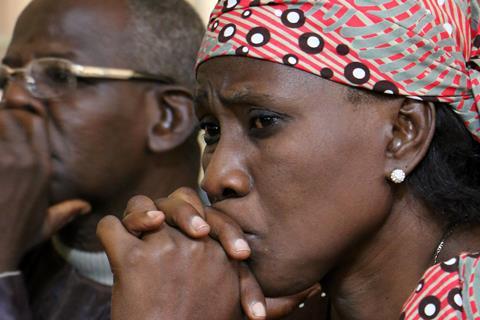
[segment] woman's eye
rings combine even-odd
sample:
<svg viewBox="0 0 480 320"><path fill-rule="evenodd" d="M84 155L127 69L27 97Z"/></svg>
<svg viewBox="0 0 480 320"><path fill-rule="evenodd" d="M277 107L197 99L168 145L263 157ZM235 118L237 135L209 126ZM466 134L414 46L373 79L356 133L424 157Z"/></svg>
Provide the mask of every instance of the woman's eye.
<svg viewBox="0 0 480 320"><path fill-rule="evenodd" d="M253 129L263 129L267 127L269 127L277 123L279 119L277 117L266 115L262 116L258 116L251 119L251 123L250 127Z"/></svg>
<svg viewBox="0 0 480 320"><path fill-rule="evenodd" d="M207 145L211 145L217 143L220 137L220 127L217 123L211 122L202 122L200 123L200 127L204 132L204 140Z"/></svg>

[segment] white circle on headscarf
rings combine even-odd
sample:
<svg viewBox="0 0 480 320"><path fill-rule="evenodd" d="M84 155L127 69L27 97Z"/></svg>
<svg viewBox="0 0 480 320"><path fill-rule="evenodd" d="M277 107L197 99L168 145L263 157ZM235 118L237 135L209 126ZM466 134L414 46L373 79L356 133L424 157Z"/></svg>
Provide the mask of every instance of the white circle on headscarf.
<svg viewBox="0 0 480 320"><path fill-rule="evenodd" d="M319 38L314 36L310 36L307 40L307 45L312 48L318 48L321 44L320 40Z"/></svg>
<svg viewBox="0 0 480 320"><path fill-rule="evenodd" d="M288 59L288 63L291 63L289 64L294 65L298 62L296 58L292 56L291 55Z"/></svg>
<svg viewBox="0 0 480 320"><path fill-rule="evenodd" d="M360 79L360 80L365 78L366 77L366 73L364 69L360 68L356 68L355 70L354 68L352 75L353 73L353 75L356 79Z"/></svg>
<svg viewBox="0 0 480 320"><path fill-rule="evenodd" d="M454 300L455 304L457 304L457 306L462 307L463 305L463 301L461 296L458 292L456 295L455 293Z"/></svg>
<svg viewBox="0 0 480 320"><path fill-rule="evenodd" d="M226 8L230 9L234 7L238 4L238 0L227 0Z"/></svg>
<svg viewBox="0 0 480 320"><path fill-rule="evenodd" d="M435 314L436 310L436 306L432 303L425 305L424 311L425 315L429 316L433 316L431 315Z"/></svg>
<svg viewBox="0 0 480 320"><path fill-rule="evenodd" d="M301 18L300 14L298 12L292 11L288 13L286 17L287 21L291 23L291 24L295 24L299 22Z"/></svg>
<svg viewBox="0 0 480 320"><path fill-rule="evenodd" d="M254 44L259 44L263 43L265 38L264 37L261 33L255 33L251 38L251 42Z"/></svg>
<svg viewBox="0 0 480 320"><path fill-rule="evenodd" d="M229 37L233 35L235 31L235 28L232 26L228 26L223 32L223 36L225 37Z"/></svg>

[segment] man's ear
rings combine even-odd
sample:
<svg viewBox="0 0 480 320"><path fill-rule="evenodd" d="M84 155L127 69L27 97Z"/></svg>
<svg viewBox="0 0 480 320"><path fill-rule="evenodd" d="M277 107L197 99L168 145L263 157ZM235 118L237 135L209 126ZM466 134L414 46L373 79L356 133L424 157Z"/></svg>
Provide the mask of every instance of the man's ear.
<svg viewBox="0 0 480 320"><path fill-rule="evenodd" d="M148 142L148 149L154 153L158 153L168 151L175 148L185 142L192 133L196 122L194 114L194 107L192 94L189 90L181 86L160 86L153 88L146 93L146 106L149 111Z"/></svg>
<svg viewBox="0 0 480 320"><path fill-rule="evenodd" d="M435 107L433 103L405 98L393 121L391 139L386 150L387 159L385 176L389 177L392 171L396 169L402 169L408 176L424 157L428 150L434 134L435 128Z"/></svg>

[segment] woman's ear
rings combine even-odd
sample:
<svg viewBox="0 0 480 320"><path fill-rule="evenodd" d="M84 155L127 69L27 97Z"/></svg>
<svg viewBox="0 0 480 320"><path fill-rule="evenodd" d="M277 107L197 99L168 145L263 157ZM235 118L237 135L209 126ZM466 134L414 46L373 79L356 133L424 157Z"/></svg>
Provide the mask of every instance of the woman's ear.
<svg viewBox="0 0 480 320"><path fill-rule="evenodd" d="M149 111L148 142L148 147L151 152L156 153L165 152L175 148L185 142L194 131L196 120L195 121L193 98L191 92L187 89L181 86L164 86L166 85L153 88L147 92L146 103Z"/></svg>
<svg viewBox="0 0 480 320"><path fill-rule="evenodd" d="M387 154L386 177L390 176L391 172L396 169L401 169L408 175L417 166L427 153L435 131L435 107L433 103L406 98L395 115L392 128L391 139L387 147L386 156Z"/></svg>

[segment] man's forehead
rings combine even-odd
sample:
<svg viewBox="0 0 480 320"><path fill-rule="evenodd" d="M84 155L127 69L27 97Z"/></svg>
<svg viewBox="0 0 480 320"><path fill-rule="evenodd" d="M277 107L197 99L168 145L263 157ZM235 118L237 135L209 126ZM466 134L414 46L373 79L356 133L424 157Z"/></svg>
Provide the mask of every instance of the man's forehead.
<svg viewBox="0 0 480 320"><path fill-rule="evenodd" d="M125 36L125 29L129 23L129 12L124 0L84 0L80 1L68 0L57 1L51 0L34 0L20 16L15 29L12 42L7 54L9 58L18 57L25 62L39 56L49 55L54 56L78 56L79 63L107 63L111 58L110 50L114 55ZM87 61L93 58L97 61Z"/></svg>

